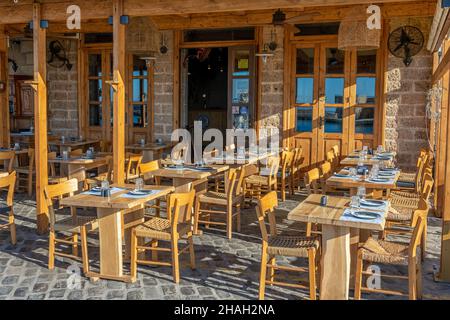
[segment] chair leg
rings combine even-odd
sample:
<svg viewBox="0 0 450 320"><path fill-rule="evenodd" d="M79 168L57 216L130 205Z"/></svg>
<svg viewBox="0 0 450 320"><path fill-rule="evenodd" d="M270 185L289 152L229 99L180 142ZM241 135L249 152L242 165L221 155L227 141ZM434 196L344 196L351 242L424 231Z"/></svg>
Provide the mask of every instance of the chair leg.
<svg viewBox="0 0 450 320"><path fill-rule="evenodd" d="M198 229L199 219L201 204L199 200L197 198L195 202L194 217L194 234L198 234Z"/></svg>
<svg viewBox="0 0 450 320"><path fill-rule="evenodd" d="M417 267L417 263L416 258L413 258L410 262L408 266L408 270L409 276L408 274L409 290L409 300L416 300L417 298L417 281L416 277Z"/></svg>
<svg viewBox="0 0 450 320"><path fill-rule="evenodd" d="M237 232L240 232L241 230L241 205L239 202L236 206L236 218L237 228Z"/></svg>
<svg viewBox="0 0 450 320"><path fill-rule="evenodd" d="M264 300L265 294L266 277L267 269L267 248L263 245L262 253L261 258L260 280L259 293L259 300Z"/></svg>
<svg viewBox="0 0 450 320"><path fill-rule="evenodd" d="M87 235L86 226L82 226L80 229L81 233L81 246L82 256L83 270L84 274L87 274L89 271L89 265L88 246Z"/></svg>
<svg viewBox="0 0 450 320"><path fill-rule="evenodd" d="M195 254L194 247L193 234L191 231L188 235L189 249L190 257L190 261L191 269L194 270L196 269Z"/></svg>
<svg viewBox="0 0 450 320"><path fill-rule="evenodd" d="M178 284L180 280L179 263L178 241L178 240L176 236L173 236L172 239L171 243L172 249L172 264L173 278L175 283Z"/></svg>
<svg viewBox="0 0 450 320"><path fill-rule="evenodd" d="M306 228L306 236L309 237L311 236L312 232L312 223L307 223Z"/></svg>
<svg viewBox="0 0 450 320"><path fill-rule="evenodd" d="M426 254L427 236L427 222L425 221L424 227L422 235L422 239L421 240L422 242L420 247L421 249L421 261L423 262L425 259Z"/></svg>
<svg viewBox="0 0 450 320"><path fill-rule="evenodd" d="M131 278L131 282L136 282L137 278L137 238L135 230L133 229L131 233L131 255L130 268Z"/></svg>
<svg viewBox="0 0 450 320"><path fill-rule="evenodd" d="M78 257L78 235L77 233L73 233L72 236L72 242L73 240L72 249L72 253L73 255Z"/></svg>
<svg viewBox="0 0 450 320"><path fill-rule="evenodd" d="M281 190L280 190L282 202L286 201L286 183L285 179L282 179L281 184Z"/></svg>
<svg viewBox="0 0 450 320"><path fill-rule="evenodd" d="M317 299L316 294L316 250L314 249L310 249L309 251L308 249L309 275L310 299L312 300L316 300Z"/></svg>
<svg viewBox="0 0 450 320"><path fill-rule="evenodd" d="M227 213L227 235L228 239L232 239L232 228L233 220L232 222L233 212L233 206L231 205L227 205L227 209L226 207Z"/></svg>
<svg viewBox="0 0 450 320"><path fill-rule="evenodd" d="M16 245L17 241L16 232L16 228L13 211L12 207L10 210L11 210L9 215L10 233L11 237L11 241L12 245Z"/></svg>
<svg viewBox="0 0 450 320"><path fill-rule="evenodd" d="M275 269L273 267L269 266L269 281L272 281L272 283L275 279ZM273 266L276 264L276 257L274 256L270 256L269 259L269 264Z"/></svg>
<svg viewBox="0 0 450 320"><path fill-rule="evenodd" d="M33 178L33 174L30 173L28 177L27 184L27 189L29 198L30 197L32 196L33 188L32 189Z"/></svg>
<svg viewBox="0 0 450 320"><path fill-rule="evenodd" d="M356 271L355 276L355 280L354 299L356 300L360 300L361 298L362 275L363 269L363 261L361 253L358 252L357 258Z"/></svg>
<svg viewBox="0 0 450 320"><path fill-rule="evenodd" d="M416 271L416 289L417 299L422 299L422 287L423 289L422 282L422 261L419 259L418 259Z"/></svg>
<svg viewBox="0 0 450 320"><path fill-rule="evenodd" d="M54 269L55 251L55 234L53 230L50 230L49 237L49 257L48 266L49 270L53 270Z"/></svg>

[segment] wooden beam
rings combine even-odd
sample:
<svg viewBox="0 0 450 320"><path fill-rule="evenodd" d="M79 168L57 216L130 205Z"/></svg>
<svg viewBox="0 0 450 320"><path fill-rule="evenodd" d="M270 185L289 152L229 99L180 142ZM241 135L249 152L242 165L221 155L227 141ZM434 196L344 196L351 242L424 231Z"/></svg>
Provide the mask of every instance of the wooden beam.
<svg viewBox="0 0 450 320"><path fill-rule="evenodd" d="M125 25L120 24L120 18L123 13L123 0L113 0L113 73L114 79L112 84L113 88L113 161L114 183L119 184L124 183L125 157L125 82L126 63L125 44Z"/></svg>
<svg viewBox="0 0 450 320"><path fill-rule="evenodd" d="M411 3L411 0L298 0L294 1L290 0L223 0L219 1L203 0L165 0L155 1L127 0L124 4L124 14L132 16L146 16L179 15L202 13L239 12L257 10L275 10L279 8L288 9L301 9L311 7L320 7L339 6L346 6L358 4ZM43 11L42 19L53 21L65 21L67 18L66 10L68 6L73 4L79 6L81 10L83 20L96 19L105 19L112 15L112 0L97 0L94 2L90 0L77 0L65 1L41 0ZM21 0L17 5L8 0L0 0L0 20L4 24L26 23L30 21L32 17L32 0ZM435 5L435 1L419 1ZM406 6L405 9L409 10Z"/></svg>
<svg viewBox="0 0 450 320"><path fill-rule="evenodd" d="M47 95L46 72L46 30L40 27L41 15L41 5L38 3L33 3L33 45L34 67L34 82L32 85L35 91L34 98L34 117L35 139L35 155L36 177L36 197L37 205L36 209L37 217L37 229L40 234L47 232L49 223L47 207L44 196L44 189L48 183L48 174L47 127Z"/></svg>
<svg viewBox="0 0 450 320"><path fill-rule="evenodd" d="M435 12L433 21L427 45L427 49L432 52L437 51L441 44L446 34L448 33L450 25L450 21L449 17L450 9L448 8L443 8L439 5L438 5Z"/></svg>
<svg viewBox="0 0 450 320"><path fill-rule="evenodd" d="M9 67L8 60L8 43L7 37L5 33L4 26L0 26L0 82L5 86L4 91L0 91L0 147L9 147L10 143L9 130L10 119L9 118L9 99L8 95L9 91L8 76Z"/></svg>

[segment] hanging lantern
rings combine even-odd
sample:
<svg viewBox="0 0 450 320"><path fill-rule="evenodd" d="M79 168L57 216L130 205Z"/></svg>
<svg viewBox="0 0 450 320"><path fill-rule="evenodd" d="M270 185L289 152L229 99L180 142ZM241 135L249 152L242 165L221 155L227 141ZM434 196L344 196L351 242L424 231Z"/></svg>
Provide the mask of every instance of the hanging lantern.
<svg viewBox="0 0 450 320"><path fill-rule="evenodd" d="M158 31L156 27L148 17L131 17L129 25L127 26L126 37L126 47L128 52L135 54L141 57L156 57L156 55L159 50L159 35Z"/></svg>
<svg viewBox="0 0 450 320"><path fill-rule="evenodd" d="M381 29L368 29L367 22L370 16L367 12L367 6L356 6L349 9L347 14L341 22L338 37L338 48L341 50L350 50L354 49L363 50L368 50L377 49L380 47Z"/></svg>

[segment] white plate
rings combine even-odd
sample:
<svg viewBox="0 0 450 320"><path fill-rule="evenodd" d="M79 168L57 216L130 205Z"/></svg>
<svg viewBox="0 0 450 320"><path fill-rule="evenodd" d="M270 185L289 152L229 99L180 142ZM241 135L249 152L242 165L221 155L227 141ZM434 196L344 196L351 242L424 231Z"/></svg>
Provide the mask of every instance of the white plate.
<svg viewBox="0 0 450 320"><path fill-rule="evenodd" d="M350 210L349 214L356 218L364 220L375 220L381 217L380 216L380 215L376 213L365 211L359 211L351 212Z"/></svg>

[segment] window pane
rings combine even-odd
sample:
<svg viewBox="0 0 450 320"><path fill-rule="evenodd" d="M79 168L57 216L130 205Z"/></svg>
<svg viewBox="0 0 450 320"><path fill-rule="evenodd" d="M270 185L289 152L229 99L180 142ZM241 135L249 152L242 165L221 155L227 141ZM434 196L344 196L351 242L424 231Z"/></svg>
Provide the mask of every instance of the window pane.
<svg viewBox="0 0 450 320"><path fill-rule="evenodd" d="M136 127L145 127L146 125L146 117L145 106L143 105L134 105L133 108L133 126Z"/></svg>
<svg viewBox="0 0 450 320"><path fill-rule="evenodd" d="M232 94L232 99L233 103L248 103L249 101L249 96L250 80L248 79L233 79Z"/></svg>
<svg viewBox="0 0 450 320"><path fill-rule="evenodd" d="M344 72L344 68L345 52L337 49L338 48L327 48L326 51L326 73L329 74L343 74Z"/></svg>
<svg viewBox="0 0 450 320"><path fill-rule="evenodd" d="M94 77L98 77L102 76L102 63L101 54L89 54L88 58L89 64L89 76Z"/></svg>
<svg viewBox="0 0 450 320"><path fill-rule="evenodd" d="M312 117L313 113L312 108L308 107L298 107L297 110L297 114L296 131L299 132L312 132Z"/></svg>
<svg viewBox="0 0 450 320"><path fill-rule="evenodd" d="M89 80L89 100L93 102L96 101L102 102L102 81L100 80Z"/></svg>
<svg viewBox="0 0 450 320"><path fill-rule="evenodd" d="M303 48L301 49L297 49L296 68L296 73L299 74L313 74L314 72L314 49L312 48Z"/></svg>
<svg viewBox="0 0 450 320"><path fill-rule="evenodd" d="M101 126L102 124L102 112L101 105L95 105L91 104L89 107L89 125L92 126Z"/></svg>
<svg viewBox="0 0 450 320"><path fill-rule="evenodd" d="M376 72L377 51L375 50L368 50L366 51L358 51L357 56L357 73L361 74L362 73L371 73L375 74Z"/></svg>
<svg viewBox="0 0 450 320"><path fill-rule="evenodd" d="M238 50L240 51L236 51L235 56L233 68L233 76L249 76L250 74L250 55L249 50ZM223 69L224 63L220 55L217 62L219 67Z"/></svg>
<svg viewBox="0 0 450 320"><path fill-rule="evenodd" d="M325 133L342 133L343 131L343 110L342 108L338 108L326 107L325 110Z"/></svg>
<svg viewBox="0 0 450 320"><path fill-rule="evenodd" d="M376 81L375 77L359 77L356 79L357 93L357 103L360 104L374 104L375 102L375 97Z"/></svg>
<svg viewBox="0 0 450 320"><path fill-rule="evenodd" d="M355 111L355 132L361 134L373 134L374 132L374 108L356 108Z"/></svg>
<svg viewBox="0 0 450 320"><path fill-rule="evenodd" d="M136 56L133 56L133 76L146 76L147 74L147 66L145 61Z"/></svg>
<svg viewBox="0 0 450 320"><path fill-rule="evenodd" d="M325 79L325 93L326 103L329 104L342 104L344 101L344 78L329 78Z"/></svg>
<svg viewBox="0 0 450 320"><path fill-rule="evenodd" d="M296 103L299 104L311 104L313 103L314 83L314 79L312 78L297 78L296 93Z"/></svg>

